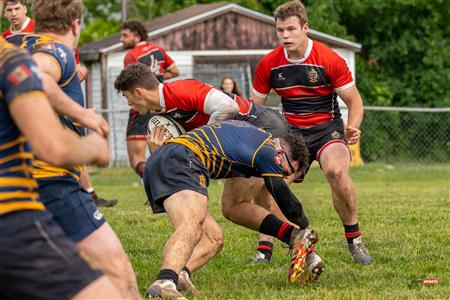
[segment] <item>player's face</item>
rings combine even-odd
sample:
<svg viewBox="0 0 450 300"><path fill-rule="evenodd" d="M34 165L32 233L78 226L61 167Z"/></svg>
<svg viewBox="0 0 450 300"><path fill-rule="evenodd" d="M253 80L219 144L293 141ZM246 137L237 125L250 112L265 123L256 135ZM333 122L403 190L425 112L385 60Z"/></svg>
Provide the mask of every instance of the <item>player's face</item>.
<svg viewBox="0 0 450 300"><path fill-rule="evenodd" d="M276 23L277 35L280 42L287 51L295 56L302 55L301 51L307 44L307 36L308 24L306 23L302 26L297 16L293 16L286 19L285 20L277 19Z"/></svg>
<svg viewBox="0 0 450 300"><path fill-rule="evenodd" d="M26 19L27 7L21 4L21 3L18 3L14 4L7 4L5 7L5 16L8 20L12 26L19 30L21 26L22 26Z"/></svg>
<svg viewBox="0 0 450 300"><path fill-rule="evenodd" d="M128 29L123 29L122 31L121 29L120 40L122 42L124 50L125 49L131 49L135 47L138 42L139 44L139 36L134 33Z"/></svg>
<svg viewBox="0 0 450 300"><path fill-rule="evenodd" d="M145 114L150 111L150 109L148 101L146 100L143 92L142 89L137 88L132 91L124 91L123 90L122 95L127 98L129 106L140 114Z"/></svg>
<svg viewBox="0 0 450 300"><path fill-rule="evenodd" d="M227 78L223 81L222 87L223 91L227 92L228 93L232 93L234 86L233 81L231 79Z"/></svg>

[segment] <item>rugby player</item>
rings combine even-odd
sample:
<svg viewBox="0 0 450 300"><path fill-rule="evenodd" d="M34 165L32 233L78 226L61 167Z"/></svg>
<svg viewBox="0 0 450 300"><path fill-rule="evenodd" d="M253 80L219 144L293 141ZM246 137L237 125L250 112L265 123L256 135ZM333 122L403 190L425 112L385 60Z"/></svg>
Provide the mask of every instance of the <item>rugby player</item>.
<svg viewBox="0 0 450 300"><path fill-rule="evenodd" d="M210 179L227 178L238 176L262 176L267 187L288 219L295 224L299 224L299 228L281 220L261 206L248 202L241 209L246 218L234 221L246 227L277 238L290 246L292 257L289 273L289 281L296 282L306 280L305 261L307 253L317 240L316 234L309 226L309 222L300 203L282 178L298 172L307 167L308 159L306 147L301 136L290 134L281 138L272 138L271 134L246 122L231 120L204 126L190 131L186 134L168 141L153 153L147 161L144 173L144 185L154 213L166 212L176 230L166 244L164 251L164 262L156 280L147 291L148 295L162 297L181 297L177 287L180 271L190 272L203 266L223 248L223 234L218 224L207 210L207 188Z"/></svg>
<svg viewBox="0 0 450 300"><path fill-rule="evenodd" d="M109 161L109 152L106 139L96 134L82 137L64 129L55 115L45 96L37 67L25 50L18 49L0 37L0 246L0 299L122 299L123 297L111 281L99 270L92 267L81 256L75 245L52 219L51 214L46 211L37 189L37 183L31 174L33 155L31 151L41 159L54 165L67 167L93 163L105 167ZM3 0L0 0L0 19L3 4Z"/></svg>
<svg viewBox="0 0 450 300"><path fill-rule="evenodd" d="M179 71L172 58L168 55L164 49L147 41L147 31L143 23L139 21L127 21L122 26L120 37L124 49L129 50L124 57L124 68L131 64L140 63L145 64L158 79L162 82L166 79L170 79L179 75ZM127 131L127 148L130 164L137 174L142 178L143 174L143 170L145 165L146 141L147 124L152 115L150 112L144 115L137 114L136 110L130 109Z"/></svg>
<svg viewBox="0 0 450 300"><path fill-rule="evenodd" d="M107 274L111 277L124 296L131 299L139 299L139 295L135 276L128 258L122 247L121 243L96 206L90 194L79 185L80 167L70 168L62 168L37 160L34 164L33 176L38 180L40 193L48 210L53 214L54 219L85 254ZM48 84L54 87L54 93L59 91L62 96L59 100L66 100L67 107L63 104L63 110L71 106L85 112L83 94L75 69L75 59L72 51L76 48L81 28L80 20L82 16L83 6L81 0L35 0L32 8L36 18L35 29L36 34L27 36L24 41L25 46L32 54L39 68L46 77ZM57 109L60 114L59 118L66 127L80 135L84 135L85 128ZM99 128L108 130L105 122L105 128ZM100 116L99 120L104 121Z"/></svg>
<svg viewBox="0 0 450 300"><path fill-rule="evenodd" d="M306 36L309 28L305 6L298 0L280 5L274 13L277 33L281 45L265 56L258 65L255 75L251 97L256 103L265 104L271 88L280 96L284 114L294 132L302 133L310 153L310 162L317 160L331 187L333 204L343 224L349 250L355 262L364 265L370 264L372 260L362 240L357 217L357 201L355 189L349 174L350 154L347 144L354 144L359 141L361 132L359 128L363 118L363 103L348 66L340 56L324 44L310 39ZM345 127L339 111L337 95L345 102L348 108L348 121ZM305 173L298 180L302 181Z"/></svg>
<svg viewBox="0 0 450 300"><path fill-rule="evenodd" d="M9 22L10 26L2 35L7 41L17 46L21 45L23 37L28 34L32 33L34 30L34 21L26 15L27 13L27 8L26 4L24 0L6 0L4 7L5 16Z"/></svg>

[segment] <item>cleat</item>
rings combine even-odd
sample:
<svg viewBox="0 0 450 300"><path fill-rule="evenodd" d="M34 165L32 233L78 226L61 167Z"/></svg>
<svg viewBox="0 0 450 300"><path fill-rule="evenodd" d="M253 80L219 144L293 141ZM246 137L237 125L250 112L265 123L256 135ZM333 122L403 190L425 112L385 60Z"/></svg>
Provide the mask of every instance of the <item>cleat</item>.
<svg viewBox="0 0 450 300"><path fill-rule="evenodd" d="M316 254L314 248L312 248L308 254L306 258L306 267L305 282L312 283L318 281L318 280L320 276L324 271L325 267L323 262L319 255Z"/></svg>
<svg viewBox="0 0 450 300"><path fill-rule="evenodd" d="M179 275L178 283L177 288L179 291L183 291L189 293L194 296L198 296L200 293L200 292L194 285L191 281L190 278L189 274L186 271L182 270Z"/></svg>
<svg viewBox="0 0 450 300"><path fill-rule="evenodd" d="M96 199L94 199L94 201L97 207L112 207L116 205L117 205L118 201L117 199L107 200L99 197Z"/></svg>
<svg viewBox="0 0 450 300"><path fill-rule="evenodd" d="M309 251L318 240L316 233L310 228L304 229L294 229L292 232L290 242L290 247L291 263L289 269L288 275L288 279L290 283L297 283L301 284L307 281L306 268L306 258Z"/></svg>
<svg viewBox="0 0 450 300"><path fill-rule="evenodd" d="M263 253L259 251L257 251L255 257L252 259L251 264L255 265L262 264L270 264L271 262L271 256L266 255Z"/></svg>
<svg viewBox="0 0 450 300"><path fill-rule="evenodd" d="M147 289L146 294L149 298L158 298L169 299L188 300L180 293L179 293L176 287L175 283L170 280L157 280Z"/></svg>
<svg viewBox="0 0 450 300"><path fill-rule="evenodd" d="M355 263L361 264L363 265L367 265L371 264L372 260L372 258L368 252L368 251L362 240L361 236L358 237L354 239L353 240L353 244L348 243L348 247L351 254Z"/></svg>

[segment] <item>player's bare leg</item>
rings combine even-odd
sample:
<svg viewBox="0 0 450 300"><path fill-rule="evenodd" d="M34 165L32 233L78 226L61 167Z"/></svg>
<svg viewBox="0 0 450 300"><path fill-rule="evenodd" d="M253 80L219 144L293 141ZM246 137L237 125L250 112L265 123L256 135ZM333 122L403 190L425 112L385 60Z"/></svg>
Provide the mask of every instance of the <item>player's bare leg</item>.
<svg viewBox="0 0 450 300"><path fill-rule="evenodd" d="M320 159L321 167L330 185L332 192L332 198L334 206L344 226L346 235L348 242L349 249L355 262L362 264L370 264L372 259L362 241L357 218L357 202L356 191L349 173L349 169L351 157L347 146L342 143L333 143L326 147L322 152Z"/></svg>
<svg viewBox="0 0 450 300"><path fill-rule="evenodd" d="M77 246L83 254L85 254L90 261L108 275L126 299L140 299L136 278L130 262L119 240L108 223L102 224L102 226L85 238L77 243Z"/></svg>
<svg viewBox="0 0 450 300"><path fill-rule="evenodd" d="M203 226L207 218L207 196L191 190L183 190L172 195L164 200L163 204L171 222L175 228L175 232L171 236L164 247L163 260L163 264L157 279L147 290L147 294L151 296L158 296L164 298L170 298L183 297L176 288L178 281L178 275L186 265L193 253L195 248L202 238L203 232Z"/></svg>
<svg viewBox="0 0 450 300"><path fill-rule="evenodd" d="M201 239L195 247L189 260L186 264L185 268L180 272L178 284L177 286L180 291L186 291L194 295L198 295L199 291L195 287L190 280L190 274L204 265L213 257L217 255L223 248L223 242L224 242L222 230L218 224L208 212L202 227L203 230Z"/></svg>

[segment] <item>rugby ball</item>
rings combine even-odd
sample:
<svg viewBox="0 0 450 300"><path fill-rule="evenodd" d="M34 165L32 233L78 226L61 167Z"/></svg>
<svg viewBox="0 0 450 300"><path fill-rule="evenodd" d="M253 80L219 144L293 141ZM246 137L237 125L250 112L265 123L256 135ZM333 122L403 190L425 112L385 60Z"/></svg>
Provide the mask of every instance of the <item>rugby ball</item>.
<svg viewBox="0 0 450 300"><path fill-rule="evenodd" d="M174 137L177 137L185 133L185 131L183 127L178 123L174 120L166 116L160 115L156 115L152 117L151 117L148 123L147 129L147 133L150 134L151 132L155 127L162 126L165 128L164 133L165 136L169 136L170 134Z"/></svg>

